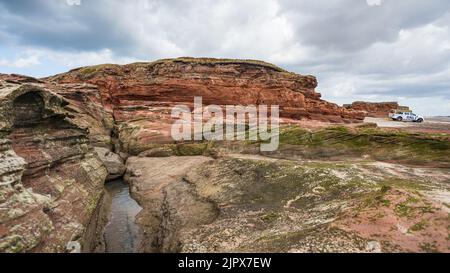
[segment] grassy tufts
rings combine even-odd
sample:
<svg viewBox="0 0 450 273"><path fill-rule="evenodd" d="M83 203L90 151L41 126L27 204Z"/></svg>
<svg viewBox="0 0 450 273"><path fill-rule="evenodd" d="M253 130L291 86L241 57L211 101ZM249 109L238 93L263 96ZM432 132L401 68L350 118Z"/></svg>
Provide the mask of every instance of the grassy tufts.
<svg viewBox="0 0 450 273"><path fill-rule="evenodd" d="M360 157L367 155L376 160L385 161L395 161L408 164L419 165L428 163L446 166L450 166L450 141L444 137L438 137L425 134L416 134L400 132L391 132L385 131L375 128L357 128L351 129L344 127L334 127L311 131L295 126L283 128L280 135L280 143L283 149L297 151L306 157L313 158L324 158L352 156Z"/></svg>

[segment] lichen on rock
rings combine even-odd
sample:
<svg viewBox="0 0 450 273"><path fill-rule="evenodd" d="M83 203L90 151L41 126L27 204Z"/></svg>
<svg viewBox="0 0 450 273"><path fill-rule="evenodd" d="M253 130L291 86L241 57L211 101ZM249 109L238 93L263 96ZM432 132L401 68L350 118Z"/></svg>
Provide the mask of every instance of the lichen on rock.
<svg viewBox="0 0 450 273"><path fill-rule="evenodd" d="M0 252L64 252L68 241L80 240L92 216L92 210L86 210L85 200L92 198L92 206L96 207L103 192L103 185L106 175L106 169L94 154L88 140L88 129L79 127L67 107L68 103L63 97L53 92L40 81L25 80L19 76L14 76L16 80L2 84L0 91L0 119L1 123L0 160ZM81 246L86 242L80 241Z"/></svg>

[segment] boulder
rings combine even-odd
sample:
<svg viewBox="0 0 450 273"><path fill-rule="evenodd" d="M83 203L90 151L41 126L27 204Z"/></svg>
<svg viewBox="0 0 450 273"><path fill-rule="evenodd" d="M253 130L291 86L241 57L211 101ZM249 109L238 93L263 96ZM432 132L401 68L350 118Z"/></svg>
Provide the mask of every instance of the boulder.
<svg viewBox="0 0 450 273"><path fill-rule="evenodd" d="M95 147L94 149L98 156L105 166L108 171L108 175L105 180L113 180L122 177L125 172L126 168L122 158L117 154L110 151L109 149L101 147Z"/></svg>
<svg viewBox="0 0 450 273"><path fill-rule="evenodd" d="M107 180L113 180L122 177L126 170L123 160L119 155L110 151L109 149L101 147L95 147L94 149L100 160L102 161L106 168L108 172Z"/></svg>

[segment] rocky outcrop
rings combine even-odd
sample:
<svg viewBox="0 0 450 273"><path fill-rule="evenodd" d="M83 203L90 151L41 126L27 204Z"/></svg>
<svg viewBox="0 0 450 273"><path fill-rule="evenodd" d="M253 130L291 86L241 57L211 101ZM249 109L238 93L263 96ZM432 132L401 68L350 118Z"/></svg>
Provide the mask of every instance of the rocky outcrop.
<svg viewBox="0 0 450 273"><path fill-rule="evenodd" d="M112 112L105 108L104 108L98 87L94 85L84 84L61 84L45 83L45 88L46 88L63 97L67 103L66 110L71 117L73 122L77 124L80 128L87 130L89 139L92 145L99 147L104 147L113 150L115 145L114 128L114 121Z"/></svg>
<svg viewBox="0 0 450 273"><path fill-rule="evenodd" d="M152 252L419 252L448 251L449 175L448 136L385 131L367 126L333 126L329 128L306 129L295 126L283 128L280 135L280 146L277 152L260 153L257 141L173 143L169 133L173 122L169 112L176 103L192 106L194 96L203 96L203 104L280 104L282 119L288 123L295 119L308 119L329 122L359 122L364 116L362 110L375 115L383 113L390 105L355 104L347 109L322 100L315 90L317 83L315 77L293 74L267 63L251 61L182 58L121 66L107 65L76 69L70 72L41 80L18 75L0 75L0 252L33 252L102 251L107 246L98 240L107 217L108 198L103 189L104 180L123 176L129 182L132 196L142 208L137 218L142 232L141 251Z"/></svg>
<svg viewBox="0 0 450 273"><path fill-rule="evenodd" d="M108 173L107 180L113 180L119 178L123 176L126 170L123 160L119 155L112 152L109 149L101 147L96 147L94 148L99 158L103 163L107 169Z"/></svg>
<svg viewBox="0 0 450 273"><path fill-rule="evenodd" d="M144 236L141 251L146 252L178 252L181 250L178 238L183 227L192 227L212 222L217 217L217 211L212 203L207 200L196 195L193 187L189 183L183 182L183 176L191 169L211 160L211 158L199 156L199 157L186 156L186 157L147 158L137 157L132 157L127 160L127 172L124 179L130 184L130 187L133 198L144 208L138 216L138 222L141 227L141 231Z"/></svg>
<svg viewBox="0 0 450 273"><path fill-rule="evenodd" d="M365 126L349 127L334 127L311 130L294 126L283 130L280 136L280 149L274 153L260 153L254 143L217 143L200 148L164 145L128 159L125 179L130 183L132 196L139 202L143 209L138 218L144 237L142 251L151 252L375 252L447 252L448 238L448 198L450 175L448 171L450 144L448 137L427 135L398 133ZM174 157L181 149L192 154L215 154L215 157L194 156Z"/></svg>
<svg viewBox="0 0 450 273"><path fill-rule="evenodd" d="M275 104L281 106L281 116L286 119L312 119L333 122L354 122L362 119L360 113L348 110L322 100L315 90L318 81L312 76L304 76L290 73L265 62L251 61L182 58L148 63L139 63L122 66L106 65L83 68L45 79L37 79L20 75L0 75L0 176L1 180L0 209L0 252L60 252L77 250L86 251L103 248L95 242L104 219L104 180L121 177L125 171L123 160L130 154L136 154L154 148L143 156L183 154L202 154L203 148L192 147L161 150L158 144L173 142L169 134L173 120L170 116L170 109L177 104L192 105L194 96L202 96L204 104L226 105L231 104ZM204 202L193 197L188 203L196 204ZM189 190L189 186L181 189L176 186L175 191Z"/></svg>
<svg viewBox="0 0 450 273"><path fill-rule="evenodd" d="M448 191L449 173L444 170L406 167L401 165L377 162L344 163L320 162L307 162L295 160L278 160L266 157L240 154L226 156L215 160L203 157L129 158L126 179L130 182L132 194L143 208L138 218L144 235L142 251L151 252L317 252L448 252L448 209L444 193Z"/></svg>
<svg viewBox="0 0 450 273"><path fill-rule="evenodd" d="M102 163L94 153L89 137L89 129L78 125L84 122L77 119L68 101L54 92L41 81L17 75L1 75L0 94L0 252L65 252L68 244L83 251L91 251L92 238L87 238L86 230L94 230L92 217L99 204L104 192L103 186L107 172Z"/></svg>
<svg viewBox="0 0 450 273"><path fill-rule="evenodd" d="M315 92L317 81L315 77L299 75L285 71L273 65L258 61L180 58L146 63L138 63L126 65L104 65L82 68L52 77L46 80L56 84L75 84L86 83L98 86L103 107L106 112L113 112L117 127L116 132L121 144L122 151L135 155L150 148L151 143L171 143L170 130L173 120L170 116L172 106L179 104L193 106L194 96L202 96L204 105L257 105L261 104L272 105L280 105L281 117L287 119L310 119L331 122L356 122L364 119L362 113L346 109L320 99L321 95Z"/></svg>
<svg viewBox="0 0 450 273"><path fill-rule="evenodd" d="M345 108L351 110L360 111L364 113L366 117L373 117L386 118L392 110L401 109L405 111L409 111L409 108L405 106L401 106L396 102L365 102L359 101L357 102L353 102L352 104L348 104L344 105Z"/></svg>

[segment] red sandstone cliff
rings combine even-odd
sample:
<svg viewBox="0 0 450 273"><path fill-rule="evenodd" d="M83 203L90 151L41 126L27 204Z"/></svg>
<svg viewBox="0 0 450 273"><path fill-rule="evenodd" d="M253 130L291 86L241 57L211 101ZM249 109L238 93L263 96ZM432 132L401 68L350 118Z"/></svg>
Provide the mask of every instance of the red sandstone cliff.
<svg viewBox="0 0 450 273"><path fill-rule="evenodd" d="M364 118L363 114L357 111L347 109L320 99L321 95L315 92L317 81L314 76L304 76L289 72L270 64L258 61L180 58L163 60L150 63L137 63L126 65L103 65L81 68L45 79L56 84L67 84L86 83L98 86L104 110L114 113L118 134L124 150L128 152L137 152L145 149L150 143L171 141L169 134L171 125L170 108L178 104L192 105L195 96L201 96L205 105L213 104L218 105L257 105L261 104L272 105L280 105L280 114L282 118L319 120L329 122L358 122Z"/></svg>
<svg viewBox="0 0 450 273"><path fill-rule="evenodd" d="M100 215L104 182L108 174L120 176L122 166L110 154L108 148L135 154L157 143L170 141L170 107L178 103L191 104L194 96L203 96L204 104L277 104L282 107L281 117L339 122L360 121L363 117L362 113L323 101L315 90L317 83L314 77L291 74L269 64L251 61L179 59L121 66L111 65L83 68L43 80L17 75L0 75L0 252L65 252L69 243L78 242L86 252L96 248L96 237L101 233L102 221ZM352 170L345 177L356 175L359 180L371 184L348 187L348 179L334 173L329 164L309 165L298 162L295 153L307 149L308 145L290 145L288 149L295 163L278 162L230 157L213 161L209 158L171 158L159 159L139 157L129 158L126 178L132 185L132 190L144 207L141 219L147 238L156 238L158 244L146 244L164 251L194 251L217 250L218 243L227 250L285 251L295 249L306 251L368 251L366 245L385 251L425 251L422 246L433 243L433 250L445 251L447 237L444 204L419 198L432 195L397 190L404 184L392 184L392 172L385 178L386 169L394 168L421 187L435 181L434 192L448 180L446 174L434 171L427 176L417 175L408 168L390 164L355 165L353 159L345 169ZM359 201L367 203L366 197L380 196L381 191L392 205L381 204L387 218L375 224L370 217L380 209L378 202L359 216L364 226L336 221L329 226L340 233L330 233L322 228L335 219L349 219L340 208L366 208ZM409 154L420 157L422 150L413 149L417 141L395 146L396 136L378 134L368 137L364 131L363 142L373 141L375 146L362 153L364 157L379 153L384 148L395 156ZM317 150L318 154L346 159L345 147L352 144L357 134L333 129L318 138L324 142ZM410 215L397 215L396 207L413 197L433 210L433 214L423 214L421 207L411 207ZM295 233L310 231L304 239L286 240L285 245L280 245L278 237L258 245L271 231L289 238L293 237L287 231ZM439 163L447 154L446 141L422 139L437 150L433 154ZM289 221L292 225L286 229L286 218L272 215L286 215L290 219L306 219L312 226L298 225L299 221ZM365 105L361 110L374 113L383 112L382 107ZM419 218L431 224L420 232L415 231ZM381 230L379 241L389 244L379 244L367 230ZM409 227L406 240L402 237L405 232L391 227ZM313 234L327 234L326 241L317 240ZM325 189L330 179L337 183L335 188ZM341 244L333 246L328 242L340 242L347 239L344 249ZM314 135L305 130L306 137L298 137L307 141ZM237 208L244 217L235 218L233 212ZM242 241L238 248L225 241ZM209 223L204 229L194 229L202 223ZM305 187L291 184L295 181L304 182ZM393 185L384 192L386 181ZM298 196L306 196L308 200L298 200ZM352 157L363 151L350 152ZM248 220L257 224L248 227ZM414 237L415 246L408 242ZM229 235L230 225L235 232ZM425 160L430 161L429 150ZM114 174L109 169L118 169Z"/></svg>
<svg viewBox="0 0 450 273"><path fill-rule="evenodd" d="M360 112L346 109L320 99L320 94L315 92L317 85L316 77L297 75L263 62L207 59L184 59L180 59L125 65L103 65L78 69L46 79L36 79L25 76L0 74L0 182L1 188L0 211L0 252L63 252L69 241L78 241L86 251L95 246L82 244L93 240L86 238L94 236L97 219L92 218L100 203L107 171L113 177L120 175L123 170L119 161L106 158L108 154L100 149L117 148L126 153L135 154L147 149L156 143L172 142L169 131L173 122L170 116L172 106L179 104L192 105L195 96L203 96L203 104L232 105L246 105L255 104L280 105L281 117L291 119L309 119L333 122L357 122L363 118Z"/></svg>
<svg viewBox="0 0 450 273"><path fill-rule="evenodd" d="M351 110L360 111L364 113L366 117L378 117L383 118L387 117L389 113L393 110L401 108L406 109L410 109L407 107L401 106L396 102L380 102L376 103L370 102L365 102L360 101L356 102L351 103L353 104L344 105L345 108Z"/></svg>
<svg viewBox="0 0 450 273"><path fill-rule="evenodd" d="M121 163L107 158L107 149L117 148L126 153L134 154L147 149L156 143L173 142L169 134L173 121L170 116L172 106L179 104L192 105L195 96L203 96L203 104L234 105L246 105L255 104L280 105L282 119L309 119L333 122L355 122L362 119L361 113L343 108L320 99L320 94L315 92L317 81L313 76L304 76L287 72L270 64L254 61L195 59L184 58L126 65L105 65L78 69L46 79L37 79L25 76L0 74L0 182L1 186L0 213L0 252L64 252L69 241L79 241L85 251L95 248L82 242L91 242L97 231L94 216L102 198L103 186L108 171L111 177L120 176L123 171Z"/></svg>

